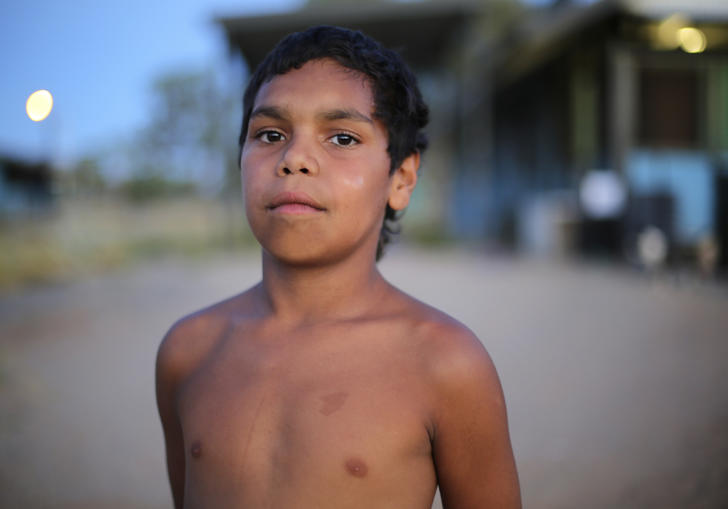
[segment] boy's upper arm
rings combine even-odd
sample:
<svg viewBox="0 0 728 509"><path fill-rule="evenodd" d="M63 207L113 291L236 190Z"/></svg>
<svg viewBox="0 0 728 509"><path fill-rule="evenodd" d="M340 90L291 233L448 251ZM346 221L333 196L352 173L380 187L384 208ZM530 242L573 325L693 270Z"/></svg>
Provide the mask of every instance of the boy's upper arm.
<svg viewBox="0 0 728 509"><path fill-rule="evenodd" d="M476 508L517 508L521 506L519 484L508 431L505 403L497 374L489 356L477 338L471 332L458 328L450 331L443 351L439 352L436 371L438 397L434 420L433 454L444 509Z"/></svg>
<svg viewBox="0 0 728 509"><path fill-rule="evenodd" d="M179 418L177 406L178 389L181 382L189 371L190 358L186 346L189 342L190 328L190 323L184 319L175 324L165 336L158 350L155 369L157 405L164 434L167 467L175 508L183 508L183 501L185 470L185 451L181 424Z"/></svg>

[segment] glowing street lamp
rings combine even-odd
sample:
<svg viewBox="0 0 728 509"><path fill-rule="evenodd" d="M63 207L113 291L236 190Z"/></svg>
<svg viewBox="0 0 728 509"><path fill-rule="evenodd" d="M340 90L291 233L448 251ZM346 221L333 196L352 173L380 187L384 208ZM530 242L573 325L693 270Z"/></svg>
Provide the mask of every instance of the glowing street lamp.
<svg viewBox="0 0 728 509"><path fill-rule="evenodd" d="M684 27L679 29L677 33L681 48L688 53L702 53L706 48L706 38L704 34L700 29L693 27Z"/></svg>
<svg viewBox="0 0 728 509"><path fill-rule="evenodd" d="M47 118L51 111L53 106L53 98L51 94L48 90L37 90L29 96L26 102L26 111L29 118L35 122L39 122Z"/></svg>

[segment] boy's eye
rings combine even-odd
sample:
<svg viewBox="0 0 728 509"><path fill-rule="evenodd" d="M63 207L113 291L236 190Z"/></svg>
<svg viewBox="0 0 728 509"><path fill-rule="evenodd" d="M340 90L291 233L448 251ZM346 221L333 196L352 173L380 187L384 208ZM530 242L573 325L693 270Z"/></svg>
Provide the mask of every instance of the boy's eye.
<svg viewBox="0 0 728 509"><path fill-rule="evenodd" d="M352 146L358 143L358 140L354 136L344 133L340 133L335 135L330 138L333 143L338 146L347 147Z"/></svg>
<svg viewBox="0 0 728 509"><path fill-rule="evenodd" d="M279 142L284 140L283 134L277 131L269 130L265 130L256 134L256 138L264 142L270 144Z"/></svg>

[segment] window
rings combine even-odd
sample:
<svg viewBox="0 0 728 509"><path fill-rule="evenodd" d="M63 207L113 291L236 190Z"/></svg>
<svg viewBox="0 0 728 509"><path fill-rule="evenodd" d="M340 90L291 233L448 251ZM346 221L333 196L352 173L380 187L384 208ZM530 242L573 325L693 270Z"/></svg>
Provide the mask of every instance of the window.
<svg viewBox="0 0 728 509"><path fill-rule="evenodd" d="M694 148L698 143L698 81L697 72L693 70L649 70L640 71L639 141L643 146L657 147Z"/></svg>

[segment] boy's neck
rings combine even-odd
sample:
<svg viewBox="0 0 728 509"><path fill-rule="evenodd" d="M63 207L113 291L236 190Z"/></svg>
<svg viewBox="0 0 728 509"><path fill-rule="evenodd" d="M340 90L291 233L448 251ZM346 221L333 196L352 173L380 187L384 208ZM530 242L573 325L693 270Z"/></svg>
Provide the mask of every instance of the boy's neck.
<svg viewBox="0 0 728 509"><path fill-rule="evenodd" d="M379 272L374 261L352 257L333 263L320 266L296 266L284 263L263 251L263 277L261 288L265 300L271 311L278 319L292 323L309 323L357 317L366 312L381 296L388 285Z"/></svg>

